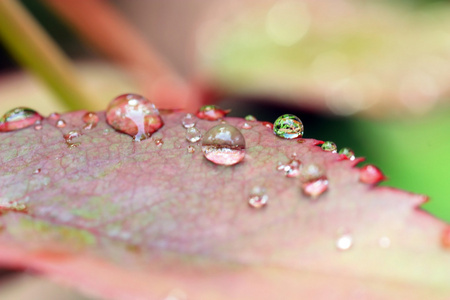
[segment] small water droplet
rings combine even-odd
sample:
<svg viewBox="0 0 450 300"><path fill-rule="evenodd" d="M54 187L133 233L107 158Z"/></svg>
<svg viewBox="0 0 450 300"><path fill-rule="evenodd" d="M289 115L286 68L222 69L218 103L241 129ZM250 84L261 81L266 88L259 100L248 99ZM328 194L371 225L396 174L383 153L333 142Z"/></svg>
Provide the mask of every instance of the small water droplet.
<svg viewBox="0 0 450 300"><path fill-rule="evenodd" d="M157 139L154 141L157 146L162 146L164 143L162 139Z"/></svg>
<svg viewBox="0 0 450 300"><path fill-rule="evenodd" d="M61 116L59 113L53 112L55 113L51 113L47 118L47 119L55 121L59 120Z"/></svg>
<svg viewBox="0 0 450 300"><path fill-rule="evenodd" d="M40 121L36 121L34 127L34 129L38 131L42 129L43 127L41 121L39 120Z"/></svg>
<svg viewBox="0 0 450 300"><path fill-rule="evenodd" d="M0 132L7 132L21 129L29 127L41 121L43 118L40 114L33 110L28 108L23 107L19 107L10 110L3 115L0 119Z"/></svg>
<svg viewBox="0 0 450 300"><path fill-rule="evenodd" d="M9 210L19 212L26 212L27 208L27 205L24 203L16 201L8 201L8 200L4 198L0 198L0 211L3 210Z"/></svg>
<svg viewBox="0 0 450 300"><path fill-rule="evenodd" d="M304 127L302 121L297 116L290 114L286 114L279 117L275 122L273 127L274 133L278 136L282 138L289 139L302 138L304 131Z"/></svg>
<svg viewBox="0 0 450 300"><path fill-rule="evenodd" d="M345 147L339 151L339 155L340 153L342 158L343 157L350 160L354 160L355 159L355 155L354 151L349 148Z"/></svg>
<svg viewBox="0 0 450 300"><path fill-rule="evenodd" d="M268 199L268 196L265 189L261 187L254 187L251 191L248 200L249 205L254 208L260 208L264 207L267 203Z"/></svg>
<svg viewBox="0 0 450 300"><path fill-rule="evenodd" d="M325 178L321 178L313 180L303 183L302 188L303 193L308 196L315 198L319 196L325 192L328 188L328 184L329 184L328 180Z"/></svg>
<svg viewBox="0 0 450 300"><path fill-rule="evenodd" d="M284 172L286 177L296 177L300 175L300 171L301 163L300 161L296 159L293 159L286 164L286 165L279 163L277 169Z"/></svg>
<svg viewBox="0 0 450 300"><path fill-rule="evenodd" d="M347 233L340 236L336 241L335 245L338 250L344 251L348 250L352 247L353 243L353 239L351 235Z"/></svg>
<svg viewBox="0 0 450 300"><path fill-rule="evenodd" d="M364 166L360 169L360 181L364 183L371 184L375 184L385 179L385 177L381 170L376 167L376 166L369 164Z"/></svg>
<svg viewBox="0 0 450 300"><path fill-rule="evenodd" d="M182 123L183 127L188 128L190 128L195 126L197 122L197 118L192 114L187 113L184 117L183 116Z"/></svg>
<svg viewBox="0 0 450 300"><path fill-rule="evenodd" d="M66 134L64 136L65 141L68 142L72 141L73 139L78 137L82 135L81 134L80 132L76 130L71 130L73 131L70 131Z"/></svg>
<svg viewBox="0 0 450 300"><path fill-rule="evenodd" d="M270 122L262 122L262 125L272 130L274 125Z"/></svg>
<svg viewBox="0 0 450 300"><path fill-rule="evenodd" d="M213 127L206 132L202 141L202 151L205 157L212 162L221 165L233 165L242 161L245 156L245 139L241 132L234 126L227 124L220 124Z"/></svg>
<svg viewBox="0 0 450 300"><path fill-rule="evenodd" d="M257 119L252 115L247 115L245 118L246 121L257 121Z"/></svg>
<svg viewBox="0 0 450 300"><path fill-rule="evenodd" d="M104 129L103 132L104 136L105 135L109 134L110 130L108 129Z"/></svg>
<svg viewBox="0 0 450 300"><path fill-rule="evenodd" d="M41 169L39 168L37 169L35 169L33 173L33 174L37 174L41 173Z"/></svg>
<svg viewBox="0 0 450 300"><path fill-rule="evenodd" d="M195 147L194 147L190 145L187 147L187 151L190 153L194 153L195 151Z"/></svg>
<svg viewBox="0 0 450 300"><path fill-rule="evenodd" d="M199 130L195 127L191 127L186 129L186 138L189 142L193 143L198 142L201 138L202 136Z"/></svg>
<svg viewBox="0 0 450 300"><path fill-rule="evenodd" d="M450 250L450 226L448 226L443 230L441 238L441 244L444 249L449 250Z"/></svg>
<svg viewBox="0 0 450 300"><path fill-rule="evenodd" d="M210 121L215 121L223 118L232 110L224 110L217 106L213 105L204 105L206 106L202 106L196 114L198 118Z"/></svg>
<svg viewBox="0 0 450 300"><path fill-rule="evenodd" d="M301 172L303 182L304 181L309 181L313 180L318 179L324 176L325 172L322 166L319 165L314 163L310 163L305 165L304 165Z"/></svg>
<svg viewBox="0 0 450 300"><path fill-rule="evenodd" d="M324 151L332 152L333 153L337 153L337 147L335 143L331 141L327 141L323 143L321 147Z"/></svg>
<svg viewBox="0 0 450 300"><path fill-rule="evenodd" d="M250 129L253 127L251 125L247 123L243 123L241 127L241 128L246 129Z"/></svg>
<svg viewBox="0 0 450 300"><path fill-rule="evenodd" d="M66 142L67 146L71 149L79 147L81 144L80 142L76 142L74 143L70 142Z"/></svg>
<svg viewBox="0 0 450 300"><path fill-rule="evenodd" d="M382 248L389 248L391 244L391 240L386 236L382 236L384 237L381 237L378 241L379 246Z"/></svg>
<svg viewBox="0 0 450 300"><path fill-rule="evenodd" d="M82 119L85 124L83 127L83 129L88 130L90 130L96 127L99 121L99 119L98 115L94 112L88 112L83 115Z"/></svg>
<svg viewBox="0 0 450 300"><path fill-rule="evenodd" d="M55 126L59 128L64 128L66 126L66 122L62 119L60 119L56 121L56 125Z"/></svg>
<svg viewBox="0 0 450 300"><path fill-rule="evenodd" d="M111 101L106 111L106 119L108 124L118 131L129 135L133 137L135 141L140 141L148 138L155 132L163 126L163 122L157 109L154 104L144 97L136 94L125 94L117 97Z"/></svg>

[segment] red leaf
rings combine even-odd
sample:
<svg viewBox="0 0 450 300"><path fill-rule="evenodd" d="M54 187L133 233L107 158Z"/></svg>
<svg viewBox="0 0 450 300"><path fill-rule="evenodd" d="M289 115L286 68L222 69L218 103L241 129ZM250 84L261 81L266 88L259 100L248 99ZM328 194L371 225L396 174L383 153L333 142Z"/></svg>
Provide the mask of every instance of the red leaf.
<svg viewBox="0 0 450 300"><path fill-rule="evenodd" d="M113 299L162 299L174 289L180 289L191 299L362 299L446 299L450 298L449 253L441 244L445 224L416 209L427 198L397 190L360 183L360 171L353 166L361 160L341 160L339 154L322 151L316 140L306 139L301 143L276 137L270 128L259 122L248 122L252 129L241 129L246 140L247 154L243 162L231 167L215 165L204 158L199 145L189 143L185 138L185 130L181 125L181 112L162 115L165 125L149 139L135 143L130 136L115 132L105 123L103 113L95 129L84 131L72 141L81 145L69 148L62 136L70 131L83 128L83 111L62 116L68 126L59 129L44 119L42 130L27 129L0 134L0 197L3 202L26 204L27 212L6 211L0 218L0 264L10 267L27 267L60 279L97 295ZM304 165L313 163L322 167L329 182L328 190L314 200L301 192L302 181L297 177L289 178L277 169L277 162L288 163L293 153ZM263 187L268 197L267 205L260 209L249 207L248 201L254 187ZM196 127L203 133L220 122L198 120ZM246 122L242 119L226 118L227 122L239 128ZM195 153L188 151L188 145L194 145Z"/></svg>

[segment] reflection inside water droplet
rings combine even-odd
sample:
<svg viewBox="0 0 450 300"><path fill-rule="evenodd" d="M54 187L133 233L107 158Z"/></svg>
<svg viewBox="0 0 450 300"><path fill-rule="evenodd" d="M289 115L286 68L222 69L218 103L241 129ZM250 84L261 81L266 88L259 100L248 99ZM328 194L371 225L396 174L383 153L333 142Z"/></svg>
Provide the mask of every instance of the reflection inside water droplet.
<svg viewBox="0 0 450 300"><path fill-rule="evenodd" d="M186 129L186 138L189 142L193 143L198 142L201 138L201 134L199 130L195 127L191 127Z"/></svg>
<svg viewBox="0 0 450 300"><path fill-rule="evenodd" d="M106 115L107 123L116 130L134 137L134 141L140 141L148 138L155 132L163 126L163 122L160 116L158 109L156 109L155 105L143 96L135 94L125 94L117 97L111 101L106 111Z"/></svg>
<svg viewBox="0 0 450 300"><path fill-rule="evenodd" d="M227 124L220 124L215 126L206 132L202 141L202 151L205 157L212 162L221 165L233 165L243 161L245 154L245 139L241 132L234 126Z"/></svg>
<svg viewBox="0 0 450 300"><path fill-rule="evenodd" d="M264 188L257 186L252 189L250 194L248 200L249 205L254 208L259 208L263 207L267 204L268 198L268 194L267 196L266 191Z"/></svg>
<svg viewBox="0 0 450 300"><path fill-rule="evenodd" d="M182 122L183 127L188 128L194 127L195 126L197 122L197 118L193 115L188 113L183 117Z"/></svg>
<svg viewBox="0 0 450 300"><path fill-rule="evenodd" d="M28 108L23 107L19 107L8 111L0 118L0 132L7 132L21 129L29 127L41 121L43 118L40 114L33 110Z"/></svg>
<svg viewBox="0 0 450 300"><path fill-rule="evenodd" d="M296 115L286 114L279 117L275 122L273 126L273 130L275 134L279 137L287 139L293 139L298 138L303 136L304 130L303 124L301 120Z"/></svg>

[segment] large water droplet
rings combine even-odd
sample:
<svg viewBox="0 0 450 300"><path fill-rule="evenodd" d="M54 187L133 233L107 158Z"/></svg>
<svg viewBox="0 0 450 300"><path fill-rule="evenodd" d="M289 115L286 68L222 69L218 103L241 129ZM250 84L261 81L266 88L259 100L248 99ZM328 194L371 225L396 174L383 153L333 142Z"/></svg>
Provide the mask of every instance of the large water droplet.
<svg viewBox="0 0 450 300"><path fill-rule="evenodd" d="M245 118L246 121L257 121L257 119L252 115L247 115Z"/></svg>
<svg viewBox="0 0 450 300"><path fill-rule="evenodd" d="M115 130L129 135L133 137L135 141L140 141L150 137L156 131L163 126L163 122L157 109L154 104L144 97L136 94L123 94L112 100L107 109L106 114L107 123L112 126Z"/></svg>
<svg viewBox="0 0 450 300"><path fill-rule="evenodd" d="M264 188L257 186L259 187L254 187L251 191L248 200L249 205L254 208L259 208L263 207L267 204L268 198L268 194L267 196L266 191Z"/></svg>
<svg viewBox="0 0 450 300"><path fill-rule="evenodd" d="M385 179L385 177L381 170L376 167L376 166L370 164L363 166L360 170L360 181L364 183L371 184L375 184Z"/></svg>
<svg viewBox="0 0 450 300"><path fill-rule="evenodd" d="M275 122L273 128L274 133L278 136L282 138L289 139L293 139L298 138L303 136L304 130L303 124L301 120L296 115L286 114L279 117Z"/></svg>
<svg viewBox="0 0 450 300"><path fill-rule="evenodd" d="M350 160L354 160L355 158L355 154L353 150L349 148L345 147L339 151L339 155L340 153L342 157L343 157Z"/></svg>
<svg viewBox="0 0 450 300"><path fill-rule="evenodd" d="M202 141L202 152L207 159L219 165L233 165L243 161L245 154L245 139L241 132L234 126L227 124L220 124L215 126L206 132Z"/></svg>
<svg viewBox="0 0 450 300"><path fill-rule="evenodd" d="M187 128L186 133L186 138L189 142L193 143L198 142L201 138L201 134L199 130L195 127L189 127L191 128Z"/></svg>
<svg viewBox="0 0 450 300"><path fill-rule="evenodd" d="M193 115L188 113L183 117L182 122L183 127L188 128L194 127L195 126L197 122L197 118Z"/></svg>
<svg viewBox="0 0 450 300"><path fill-rule="evenodd" d="M59 128L64 128L66 126L66 122L62 119L58 119L60 120L57 120L55 126Z"/></svg>
<svg viewBox="0 0 450 300"><path fill-rule="evenodd" d="M336 240L336 244L335 245L338 250L344 251L348 250L352 247L353 243L353 239L351 235L347 233L342 235Z"/></svg>
<svg viewBox="0 0 450 300"><path fill-rule="evenodd" d="M315 198L319 196L325 192L328 188L328 184L329 184L328 180L325 178L321 178L313 180L303 183L302 188L303 193L308 196Z"/></svg>
<svg viewBox="0 0 450 300"><path fill-rule="evenodd" d="M24 128L29 127L42 120L44 118L40 114L33 110L28 108L23 107L19 107L8 111L0 118L0 132L7 132Z"/></svg>
<svg viewBox="0 0 450 300"><path fill-rule="evenodd" d="M333 153L337 153L337 147L335 143L331 141L327 141L323 143L321 147L324 151L332 152Z"/></svg>
<svg viewBox="0 0 450 300"><path fill-rule="evenodd" d="M99 119L98 115L94 112L86 112L82 118L82 119L85 124L83 127L83 129L88 130L95 128L99 121Z"/></svg>
<svg viewBox="0 0 450 300"><path fill-rule="evenodd" d="M214 105L206 105L201 107L197 113L197 117L204 120L213 121L221 119L225 117L230 111L231 110L224 110Z"/></svg>

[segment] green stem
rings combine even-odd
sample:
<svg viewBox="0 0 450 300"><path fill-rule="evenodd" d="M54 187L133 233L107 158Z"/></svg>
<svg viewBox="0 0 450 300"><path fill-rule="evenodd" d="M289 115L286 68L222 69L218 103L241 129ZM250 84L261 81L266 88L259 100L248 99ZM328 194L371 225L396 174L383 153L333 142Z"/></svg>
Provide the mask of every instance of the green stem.
<svg viewBox="0 0 450 300"><path fill-rule="evenodd" d="M33 18L21 5L18 1L12 0L0 0L0 38L10 51L12 56L22 65L33 72L39 77L46 82L68 109L74 110L79 109L89 109L95 103L95 99L87 93L79 82L75 71L70 61Z"/></svg>

